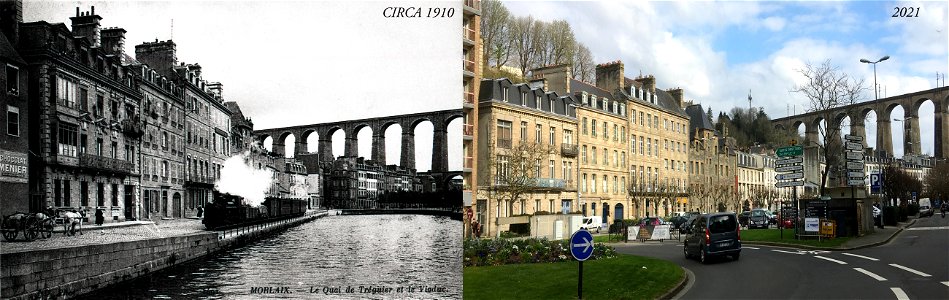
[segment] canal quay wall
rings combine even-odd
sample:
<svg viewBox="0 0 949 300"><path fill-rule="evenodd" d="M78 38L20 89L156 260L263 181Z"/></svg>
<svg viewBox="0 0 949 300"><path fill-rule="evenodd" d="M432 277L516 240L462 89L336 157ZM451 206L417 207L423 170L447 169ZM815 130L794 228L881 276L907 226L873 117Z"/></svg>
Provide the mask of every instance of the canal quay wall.
<svg viewBox="0 0 949 300"><path fill-rule="evenodd" d="M219 251L244 245L280 231L326 215L325 211L294 218L226 230L133 241L5 253L0 258L0 296L4 299L67 299L156 272L166 268L186 263Z"/></svg>
<svg viewBox="0 0 949 300"><path fill-rule="evenodd" d="M461 212L450 211L434 209L344 209L339 211L341 215L361 215L384 214L415 214L439 216L443 216L458 220L462 220L463 216Z"/></svg>

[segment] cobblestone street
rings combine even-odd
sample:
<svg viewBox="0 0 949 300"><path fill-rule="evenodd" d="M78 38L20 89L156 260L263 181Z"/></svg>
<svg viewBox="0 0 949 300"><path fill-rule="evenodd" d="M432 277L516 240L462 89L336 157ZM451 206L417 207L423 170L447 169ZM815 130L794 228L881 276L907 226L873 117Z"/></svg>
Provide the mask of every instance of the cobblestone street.
<svg viewBox="0 0 949 300"><path fill-rule="evenodd" d="M61 232L54 232L50 238L46 239L39 238L31 242L24 240L21 232L15 241L0 240L0 253L10 253L27 251L70 247L86 245L103 244L176 236L182 236L206 231L200 219L175 219L173 220L161 220L157 224L150 222L136 222L140 224L128 226L104 226L100 227L95 225L83 224L82 235L66 236ZM56 230L62 230L62 225L57 225Z"/></svg>

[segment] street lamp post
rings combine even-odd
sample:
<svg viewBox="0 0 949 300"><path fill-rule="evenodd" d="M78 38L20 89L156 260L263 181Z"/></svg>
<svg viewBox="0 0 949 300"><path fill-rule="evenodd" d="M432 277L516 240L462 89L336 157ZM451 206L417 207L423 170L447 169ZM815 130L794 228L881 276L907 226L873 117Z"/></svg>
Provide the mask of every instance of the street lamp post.
<svg viewBox="0 0 949 300"><path fill-rule="evenodd" d="M884 61L891 58L887 55L874 62L872 62L866 59L860 59L860 62L864 63L873 64L874 74L874 83L875 99L878 99L878 93L876 75L876 71L875 67L877 63Z"/></svg>

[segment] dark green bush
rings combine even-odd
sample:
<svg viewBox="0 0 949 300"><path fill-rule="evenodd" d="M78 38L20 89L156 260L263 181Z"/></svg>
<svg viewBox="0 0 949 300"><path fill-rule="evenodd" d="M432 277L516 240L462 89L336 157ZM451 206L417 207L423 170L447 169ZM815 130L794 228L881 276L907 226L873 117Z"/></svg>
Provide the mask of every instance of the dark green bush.
<svg viewBox="0 0 949 300"><path fill-rule="evenodd" d="M526 263L534 263L557 262L573 260L569 250L569 241L550 241L546 239L531 238L519 240L495 239L468 239L464 241L464 266L481 266ZM613 248L597 242L594 246L594 252L590 260L616 257L616 252Z"/></svg>

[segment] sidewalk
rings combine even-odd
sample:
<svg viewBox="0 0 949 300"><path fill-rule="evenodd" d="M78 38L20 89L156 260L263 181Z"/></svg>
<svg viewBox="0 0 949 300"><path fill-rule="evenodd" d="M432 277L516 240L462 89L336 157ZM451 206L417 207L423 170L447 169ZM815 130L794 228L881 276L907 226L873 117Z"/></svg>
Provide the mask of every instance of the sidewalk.
<svg viewBox="0 0 949 300"><path fill-rule="evenodd" d="M199 219L182 218L184 219L159 220L157 224L151 221L132 221L109 223L99 226L92 224L83 224L81 236L78 232L75 236L66 236L63 232L63 225L57 225L51 237L47 239L39 238L31 242L24 239L21 232L15 241L10 241L0 238L0 253L9 253L90 245L123 242L174 236L181 236L204 232L208 232Z"/></svg>

